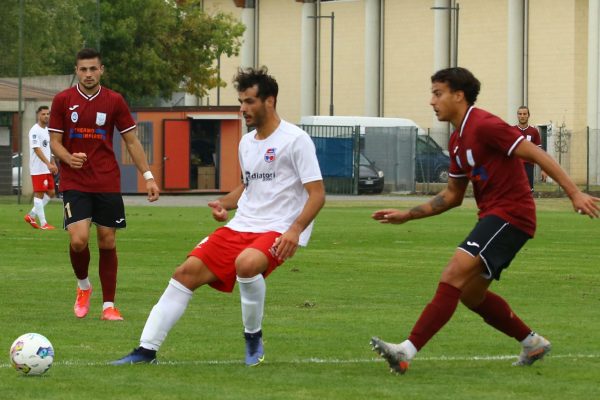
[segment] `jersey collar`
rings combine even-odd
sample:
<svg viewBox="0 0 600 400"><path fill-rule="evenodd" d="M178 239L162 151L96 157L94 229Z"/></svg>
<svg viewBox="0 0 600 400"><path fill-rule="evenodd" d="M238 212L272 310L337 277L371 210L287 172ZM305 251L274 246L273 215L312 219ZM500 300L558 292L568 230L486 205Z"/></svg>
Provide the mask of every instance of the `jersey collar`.
<svg viewBox="0 0 600 400"><path fill-rule="evenodd" d="M76 88L79 94L87 100L90 101L97 97L100 93L102 89L102 87L100 84L98 90L95 94L91 95L89 95L85 94L80 88L78 83L76 86Z"/></svg>
<svg viewBox="0 0 600 400"><path fill-rule="evenodd" d="M474 106L471 106L467 111L467 113L466 113L460 128L459 137L462 137L462 133L465 125L470 114L470 113L474 108Z"/></svg>

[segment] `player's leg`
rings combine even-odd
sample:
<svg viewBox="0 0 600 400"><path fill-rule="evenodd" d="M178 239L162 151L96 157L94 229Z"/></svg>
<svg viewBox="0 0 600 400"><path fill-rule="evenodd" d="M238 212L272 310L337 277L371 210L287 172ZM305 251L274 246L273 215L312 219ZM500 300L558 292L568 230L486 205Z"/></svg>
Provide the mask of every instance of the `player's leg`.
<svg viewBox="0 0 600 400"><path fill-rule="evenodd" d="M92 210L92 222L96 225L97 233L97 240L99 251L99 274L103 295L103 308L101 319L106 320L121 320L123 319L119 311L114 305L117 283L118 259L116 245L116 230L122 228L126 227L125 213L123 201L121 195L117 193L95 193L91 195L93 207Z"/></svg>
<svg viewBox="0 0 600 400"><path fill-rule="evenodd" d="M482 273L482 268L479 260L457 249L443 272L436 291L431 301L424 309L412 329L408 339L399 344L387 343L376 337L371 339L372 348L387 360L392 372L403 374L408 368L410 362L421 348L449 321L456 309L464 286L472 277Z"/></svg>
<svg viewBox="0 0 600 400"><path fill-rule="evenodd" d="M101 319L106 320L123 320L119 310L115 306L115 300L117 283L118 261L116 246L116 228L108 227L97 225L97 238L99 253L99 276L101 284L103 298L103 302Z"/></svg>
<svg viewBox="0 0 600 400"><path fill-rule="evenodd" d="M236 260L236 265L237 281L239 285L241 303L242 317L246 347L245 364L251 366L257 365L264 361L264 351L262 339L262 324L266 291L266 285L262 272L268 268L268 259L263 253L256 249L245 249Z"/></svg>
<svg viewBox="0 0 600 400"><path fill-rule="evenodd" d="M91 201L88 194L76 191L65 191L63 198L63 203L64 227L68 231L70 239L69 248L69 253L71 264L77 280L77 294L74 309L75 315L80 318L85 317L89 310L89 303L92 291L92 287L88 277L90 254L88 245L91 214Z"/></svg>
<svg viewBox="0 0 600 400"><path fill-rule="evenodd" d="M533 192L534 190L534 164L529 163L525 163L524 166L529 183L531 191Z"/></svg>
<svg viewBox="0 0 600 400"><path fill-rule="evenodd" d="M203 285L212 283L218 280L217 276L207 267L202 260L194 256L189 256L175 271L166 289L149 314L140 339L140 345L126 356L111 363L113 365L120 365L156 362L156 353L164 341L167 335L184 313L195 289Z"/></svg>
<svg viewBox="0 0 600 400"><path fill-rule="evenodd" d="M523 348L519 360L515 365L530 365L535 361L541 358L550 351L551 345L549 341L532 331L516 314L505 299L487 289L494 278L499 279L502 271L508 267L518 252L529 238L527 234L503 222L501 226L497 224L498 230L488 230L489 239L478 257L485 261L486 274L474 277L463 289L461 300L467 307L482 317L487 324L520 342Z"/></svg>
<svg viewBox="0 0 600 400"><path fill-rule="evenodd" d="M264 360L264 352L262 336L262 324L266 292L265 276L282 263L273 256L271 249L275 241L280 234L276 232L266 232L251 239L250 247L243 250L235 260L236 274L236 279L239 285L241 303L242 317L246 347L245 363L249 366L259 365Z"/></svg>
<svg viewBox="0 0 600 400"><path fill-rule="evenodd" d="M42 224L42 217L46 223L45 219L43 198L45 190L43 175L32 175L31 178L34 192L33 199L33 206L31 210L24 216L24 220L34 228L39 229ZM40 216L40 224L38 225L36 221L36 217Z"/></svg>

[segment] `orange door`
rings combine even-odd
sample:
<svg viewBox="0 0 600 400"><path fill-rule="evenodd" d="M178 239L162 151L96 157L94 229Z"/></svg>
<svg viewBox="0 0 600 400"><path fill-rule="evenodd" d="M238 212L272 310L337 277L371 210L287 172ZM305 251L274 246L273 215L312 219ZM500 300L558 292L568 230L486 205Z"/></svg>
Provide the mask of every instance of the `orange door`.
<svg viewBox="0 0 600 400"><path fill-rule="evenodd" d="M163 167L163 177L164 189L190 189L190 125L189 120L164 120L163 132L164 132L163 138L164 142Z"/></svg>

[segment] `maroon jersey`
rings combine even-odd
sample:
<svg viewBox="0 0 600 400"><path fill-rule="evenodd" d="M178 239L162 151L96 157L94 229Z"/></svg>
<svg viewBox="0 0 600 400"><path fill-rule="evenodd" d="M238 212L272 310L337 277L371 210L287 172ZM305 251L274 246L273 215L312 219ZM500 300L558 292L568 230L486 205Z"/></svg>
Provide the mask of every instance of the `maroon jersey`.
<svg viewBox="0 0 600 400"><path fill-rule="evenodd" d="M61 191L72 190L87 192L109 192L116 193L120 192L120 170L113 151L113 134L115 127L123 134L135 128L136 125L122 96L118 93L104 87L100 87L98 92L91 96L84 94L77 85L61 92L55 96L52 103L50 119L48 129L52 132L62 133L62 145L71 153L83 152L87 154L87 160L81 169L73 169L65 164L61 164L61 174L60 187Z"/></svg>
<svg viewBox="0 0 600 400"><path fill-rule="evenodd" d="M450 161L449 175L453 178L470 178L481 218L490 215L496 215L532 236L535 232L536 224L535 205L525 171L521 159L513 156L513 151L524 138L519 132L496 116L478 108L471 107L466 114L461 127L452 133L449 141Z"/></svg>
<svg viewBox="0 0 600 400"><path fill-rule="evenodd" d="M542 146L541 139L538 129L534 127L529 125L525 128L522 128L518 125L515 126L519 131L525 138L527 140L540 147ZM524 165L525 164L532 164L527 161L523 160Z"/></svg>

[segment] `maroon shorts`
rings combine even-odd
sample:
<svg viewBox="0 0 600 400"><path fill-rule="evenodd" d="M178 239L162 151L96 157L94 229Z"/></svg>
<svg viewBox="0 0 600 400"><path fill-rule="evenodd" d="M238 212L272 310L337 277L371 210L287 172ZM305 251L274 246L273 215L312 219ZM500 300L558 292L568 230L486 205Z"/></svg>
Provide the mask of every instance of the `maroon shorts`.
<svg viewBox="0 0 600 400"><path fill-rule="evenodd" d="M261 233L239 232L226 227L221 227L216 230L210 235L201 241L188 255L198 258L206 265L211 272L217 276L218 280L209 285L216 289L225 292L231 292L235 286L236 276L235 260L242 251L248 248L257 249L267 256L269 265L262 275L266 277L283 262L274 257L271 250L275 241L282 233L272 231Z"/></svg>
<svg viewBox="0 0 600 400"><path fill-rule="evenodd" d="M48 173L49 174L31 175L33 187L34 192L47 192L50 190L54 190L55 182L54 184L54 179L52 174Z"/></svg>

